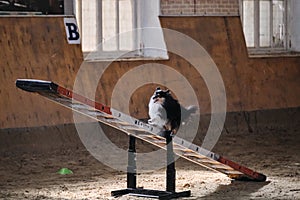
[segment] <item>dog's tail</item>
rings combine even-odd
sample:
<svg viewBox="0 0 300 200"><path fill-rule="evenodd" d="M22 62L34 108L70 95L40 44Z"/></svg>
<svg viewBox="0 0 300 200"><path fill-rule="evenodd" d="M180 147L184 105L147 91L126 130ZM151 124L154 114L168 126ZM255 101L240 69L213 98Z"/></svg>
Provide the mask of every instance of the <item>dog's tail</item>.
<svg viewBox="0 0 300 200"><path fill-rule="evenodd" d="M192 106L189 106L186 108L189 113L191 114L196 113L196 112L198 109L198 107L194 105L190 105Z"/></svg>
<svg viewBox="0 0 300 200"><path fill-rule="evenodd" d="M187 108L181 107L181 113L182 121L184 121L190 117L190 115L196 113L198 109L198 107L194 105L190 105L192 106L188 106Z"/></svg>

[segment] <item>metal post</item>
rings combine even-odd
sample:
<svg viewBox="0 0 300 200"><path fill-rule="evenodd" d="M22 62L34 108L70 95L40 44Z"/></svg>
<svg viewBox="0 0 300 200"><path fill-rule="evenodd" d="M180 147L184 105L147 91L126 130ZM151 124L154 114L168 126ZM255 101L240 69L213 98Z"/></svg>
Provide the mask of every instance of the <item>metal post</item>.
<svg viewBox="0 0 300 200"><path fill-rule="evenodd" d="M127 176L127 187L128 188L114 191L110 192L112 196L117 197L128 194L140 197L144 197L155 198L163 200L167 200L182 197L188 197L191 195L191 191L175 192L175 183L176 179L175 175L176 173L174 159L173 145L172 140L171 131L166 131L165 133L167 148L167 153L166 158L168 163L166 173L166 191L148 189L140 188L136 188L136 182L137 176L136 171L136 153L135 142L136 138L130 134L129 139L128 159Z"/></svg>
<svg viewBox="0 0 300 200"><path fill-rule="evenodd" d="M165 134L166 138L167 152L167 164L166 181L166 191L168 192L172 192L174 193L176 188L175 184L176 180L176 174L174 158L173 145L171 133L173 133L170 131L166 131Z"/></svg>
<svg viewBox="0 0 300 200"><path fill-rule="evenodd" d="M135 145L136 139L134 136L130 135L129 138L128 159L127 174L127 188L130 188L135 189L136 187L136 149Z"/></svg>

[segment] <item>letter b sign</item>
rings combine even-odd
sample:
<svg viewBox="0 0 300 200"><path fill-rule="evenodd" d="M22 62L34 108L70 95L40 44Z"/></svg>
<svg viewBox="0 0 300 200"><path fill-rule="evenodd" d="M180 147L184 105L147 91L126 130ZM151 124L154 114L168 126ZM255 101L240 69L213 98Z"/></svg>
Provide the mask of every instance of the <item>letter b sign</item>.
<svg viewBox="0 0 300 200"><path fill-rule="evenodd" d="M64 18L65 30L66 30L67 40L69 44L80 44L80 36L78 28L76 21L76 19L74 18Z"/></svg>

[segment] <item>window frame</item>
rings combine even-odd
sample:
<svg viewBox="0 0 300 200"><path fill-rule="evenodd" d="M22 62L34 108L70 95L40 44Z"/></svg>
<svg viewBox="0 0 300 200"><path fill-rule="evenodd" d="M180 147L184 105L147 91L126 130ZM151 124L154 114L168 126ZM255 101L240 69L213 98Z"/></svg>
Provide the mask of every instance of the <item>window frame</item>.
<svg viewBox="0 0 300 200"><path fill-rule="evenodd" d="M128 55L128 51L122 50L121 51L120 44L120 37L116 37L116 43L117 49L112 51L106 51L102 49L96 49L99 50L108 57L110 57L111 54L114 58L114 56L119 55L120 56L124 54L127 54L126 57L133 57L140 56L140 55L133 53L129 53ZM121 0L115 0L116 22L115 20L116 30L115 35L119 36L121 32L120 31L120 1L123 1ZM131 1L132 7L132 19L133 29L138 30L139 26L137 23L137 16L138 18L137 9L137 0L128 0ZM138 39L133 39L133 47L135 50L138 46L138 42L139 43ZM100 34L99 32L98 38L103 38L103 27L102 25L101 29ZM100 18L100 22L103 26L103 19L101 13L99 13L98 16ZM136 36L140 33L134 31L132 37L135 38L139 38ZM104 0L100 0L101 4L99 7L102 12L102 1ZM101 40L99 40L99 43L103 41Z"/></svg>
<svg viewBox="0 0 300 200"><path fill-rule="evenodd" d="M274 42L272 41L273 35L273 24L274 20L273 15L273 0L267 0L271 2L270 5L270 13L269 17L270 21L269 27L270 31L270 46L268 47L264 47L260 46L260 1L267 1L265 0L249 0L254 2L254 17L253 15L254 20L254 47L250 46L251 47L247 46L248 50L250 54L270 54L285 53L289 51L288 42L288 35L289 37L288 28L288 22L289 17L288 8L288 2L287 0L283 0L284 6L284 23L285 25L283 29L284 30L284 34L283 47L276 47L274 46ZM244 32L244 27L244 18L243 20L244 14L244 1L247 1L245 0L240 0L240 15L242 23L243 29Z"/></svg>
<svg viewBox="0 0 300 200"><path fill-rule="evenodd" d="M117 49L112 51L105 51L99 48L103 47L102 45L98 45L96 51L83 51L84 59L88 61L107 60L117 59L118 60L134 60L143 58L143 51L141 45L141 33L140 29L141 25L138 21L138 17L139 13L138 8L138 0L130 0L132 4L132 19L133 27L136 31L133 32L133 51L128 50L120 50L120 38L116 36ZM104 0L96 0L97 7L97 11L96 15L98 20L96 26L97 26L96 31L97 44L103 43L103 32L102 1ZM118 19L115 21L116 25L116 35L120 35L120 23L119 2L123 0L115 0L116 18ZM77 0L78 8L77 8L79 16L77 17L79 22L79 28L82 37L82 25L83 21L82 12L82 6L83 0Z"/></svg>

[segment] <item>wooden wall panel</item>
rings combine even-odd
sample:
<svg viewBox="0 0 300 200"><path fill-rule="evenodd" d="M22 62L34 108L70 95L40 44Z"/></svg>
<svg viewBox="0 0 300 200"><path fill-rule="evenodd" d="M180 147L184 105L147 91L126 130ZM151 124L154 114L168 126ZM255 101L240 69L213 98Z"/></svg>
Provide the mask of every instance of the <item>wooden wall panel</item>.
<svg viewBox="0 0 300 200"><path fill-rule="evenodd" d="M249 58L246 47L240 17L166 17L161 17L161 21L162 27L179 31L191 37L197 41L204 47L213 59L222 75L226 89L228 111L245 111L269 109L276 109L294 107L299 107L300 103L299 93L300 95L300 79L298 78L300 74L300 56L294 56L290 57L283 55L278 55L274 57Z"/></svg>
<svg viewBox="0 0 300 200"><path fill-rule="evenodd" d="M80 45L69 45L66 40L66 34L62 17L0 17L0 45L1 49L0 58L0 111L0 128L35 126L43 126L67 123L73 122L71 112L44 99L39 96L22 91L15 87L15 81L19 78L28 78L48 80L53 80L67 87L72 87L76 73L83 59Z"/></svg>
<svg viewBox="0 0 300 200"><path fill-rule="evenodd" d="M87 70L84 74L84 78L81 84L87 96L93 97L102 102L111 105L112 92L119 80L129 71L139 66L147 65L146 72L157 65L164 65L179 72L190 82L197 96L202 115L211 113L209 93L205 83L194 67L183 58L170 52L169 60L125 61L112 62L104 72L101 79L98 75L109 62L83 62L80 45L67 45L62 17L24 17L10 18L0 18L0 45L2 49L0 56L0 104L1 108L0 119L0 128L43 126L50 126L58 124L73 123L72 112L64 108L35 95L27 93L17 89L14 82L18 78L29 78L51 80L72 89L74 81L80 66ZM287 108L300 106L300 57L288 57L280 56L276 58L249 58L247 52L241 24L239 17L160 17L162 27L181 32L192 38L204 47L216 64L222 76L225 86L227 98L227 112L262 110ZM147 118L147 105L154 88L159 84L145 84L138 87L129 99L118 102L118 106L128 109L133 116L140 118ZM180 84L180 80L172 80L179 85L175 95L181 96L186 106L191 102L190 95L186 95L184 86ZM172 79L171 75L159 70L154 73L147 73L151 76L166 77ZM125 88L119 95L125 97L128 92ZM93 92L91 89L95 82L100 84ZM195 57L196 62L204 62L200 57ZM166 36L167 45L173 39ZM144 78L137 74L137 79Z"/></svg>

